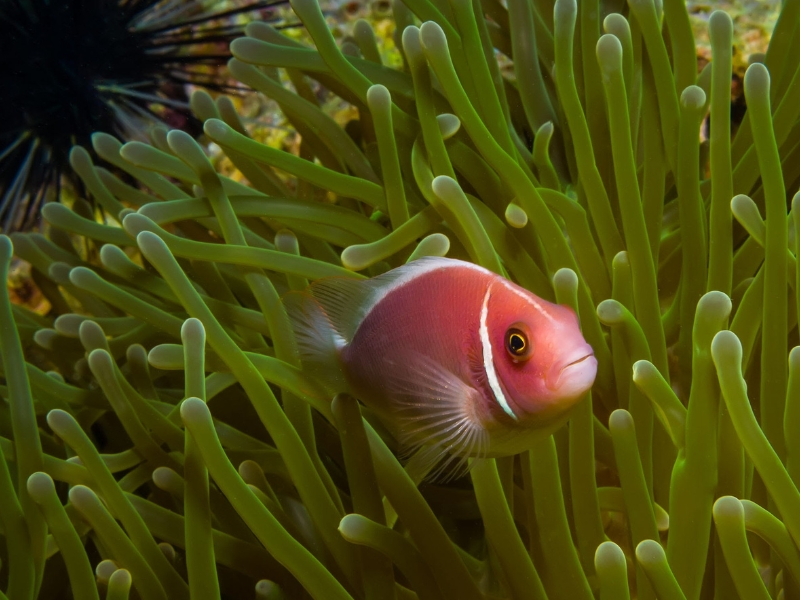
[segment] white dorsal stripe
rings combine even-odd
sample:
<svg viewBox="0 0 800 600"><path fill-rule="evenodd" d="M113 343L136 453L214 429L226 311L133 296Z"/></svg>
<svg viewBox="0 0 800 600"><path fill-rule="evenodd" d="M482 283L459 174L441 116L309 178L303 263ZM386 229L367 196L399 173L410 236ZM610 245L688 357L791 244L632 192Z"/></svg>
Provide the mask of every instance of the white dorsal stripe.
<svg viewBox="0 0 800 600"><path fill-rule="evenodd" d="M484 369L491 389L496 401L509 416L515 420L519 420L510 407L501 387L494 365L492 348L489 336L487 321L488 315L488 304L491 294L492 285L490 284L484 297L480 315L480 321L479 332L483 353L483 359Z"/></svg>
<svg viewBox="0 0 800 600"><path fill-rule="evenodd" d="M503 283L504 287L513 293L533 306L536 310L540 312L543 317L550 322L554 322L553 317L531 296L523 293L510 284L505 280L501 278L501 282Z"/></svg>
<svg viewBox="0 0 800 600"><path fill-rule="evenodd" d="M360 319L361 323L369 314L388 294L395 291L419 277L437 269L448 268L461 268L477 272L488 276L494 281L498 281L508 290L532 306L548 321L554 322L553 318L545 308L530 295L522 292L501 277L476 264L440 257L426 257L412 262L391 272L395 275L390 281L376 288L365 304L361 306L362 315ZM374 280L380 280L382 275Z"/></svg>
<svg viewBox="0 0 800 600"><path fill-rule="evenodd" d="M370 297L368 302L362 307L363 313L361 317L362 323L373 309L388 295L416 279L437 269L448 268L461 268L491 276L494 274L475 264L442 257L425 257L411 262L388 273L394 275L391 281L376 288ZM383 276L379 276L371 281L380 280Z"/></svg>

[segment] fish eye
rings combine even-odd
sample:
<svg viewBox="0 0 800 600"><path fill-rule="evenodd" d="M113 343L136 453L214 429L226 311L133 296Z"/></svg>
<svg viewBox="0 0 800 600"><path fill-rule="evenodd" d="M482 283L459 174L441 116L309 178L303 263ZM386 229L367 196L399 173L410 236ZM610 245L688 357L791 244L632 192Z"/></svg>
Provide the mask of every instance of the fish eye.
<svg viewBox="0 0 800 600"><path fill-rule="evenodd" d="M520 359L528 357L531 352L531 344L526 333L519 329L515 328L510 328L506 333L506 349L513 358Z"/></svg>

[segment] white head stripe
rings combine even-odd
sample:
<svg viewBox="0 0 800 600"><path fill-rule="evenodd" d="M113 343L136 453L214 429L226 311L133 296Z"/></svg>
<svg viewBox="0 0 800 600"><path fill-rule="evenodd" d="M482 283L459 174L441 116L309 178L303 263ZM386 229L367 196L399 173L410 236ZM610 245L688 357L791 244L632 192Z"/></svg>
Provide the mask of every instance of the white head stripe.
<svg viewBox="0 0 800 600"><path fill-rule="evenodd" d="M500 385L494 365L491 342L489 336L487 323L488 311L488 303L491 293L491 284L486 292L483 302L480 317L479 333L482 345L484 369L491 389L496 400L506 414L515 420L519 419L514 413L509 405Z"/></svg>

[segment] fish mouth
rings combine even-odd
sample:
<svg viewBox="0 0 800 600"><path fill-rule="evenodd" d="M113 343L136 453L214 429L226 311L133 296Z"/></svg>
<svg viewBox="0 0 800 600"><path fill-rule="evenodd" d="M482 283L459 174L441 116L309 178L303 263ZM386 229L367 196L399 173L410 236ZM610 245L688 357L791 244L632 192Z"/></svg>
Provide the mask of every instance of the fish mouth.
<svg viewBox="0 0 800 600"><path fill-rule="evenodd" d="M547 387L552 390L570 394L581 394L591 387L596 374L597 362L591 347L584 347L552 370L547 380Z"/></svg>

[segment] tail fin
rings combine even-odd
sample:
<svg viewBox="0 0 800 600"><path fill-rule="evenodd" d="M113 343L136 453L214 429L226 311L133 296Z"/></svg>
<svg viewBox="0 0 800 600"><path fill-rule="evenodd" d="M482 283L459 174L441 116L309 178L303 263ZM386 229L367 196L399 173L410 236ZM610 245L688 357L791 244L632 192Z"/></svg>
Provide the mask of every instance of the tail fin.
<svg viewBox="0 0 800 600"><path fill-rule="evenodd" d="M343 374L339 357L341 349L346 345L346 341L333 325L325 312L315 298L307 292L295 292L284 294L283 301L294 330L303 369L307 374L315 379L333 396L337 393L350 391Z"/></svg>

